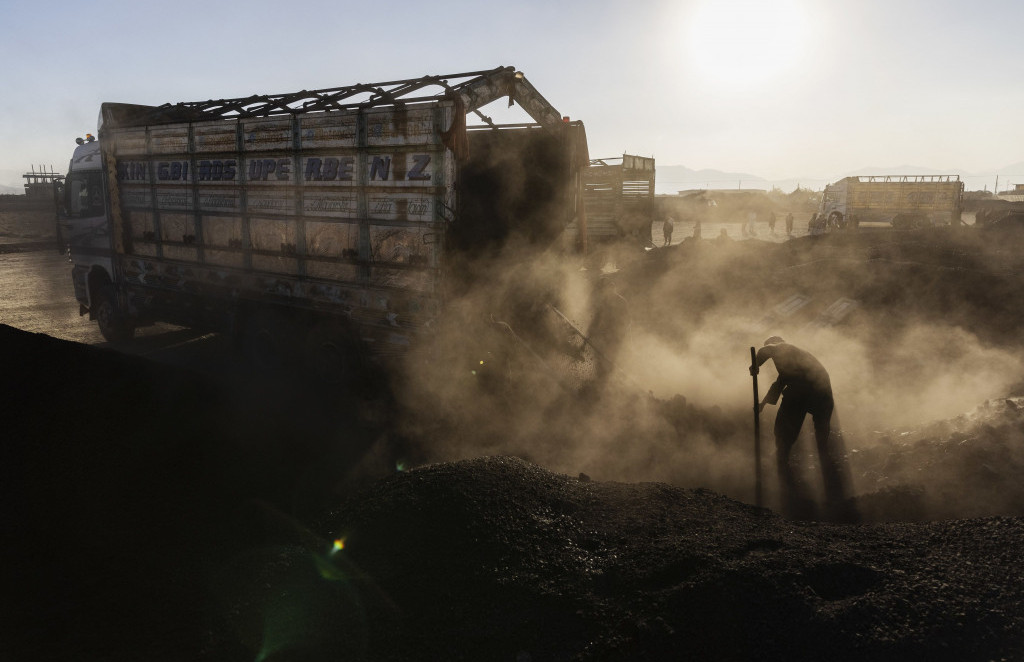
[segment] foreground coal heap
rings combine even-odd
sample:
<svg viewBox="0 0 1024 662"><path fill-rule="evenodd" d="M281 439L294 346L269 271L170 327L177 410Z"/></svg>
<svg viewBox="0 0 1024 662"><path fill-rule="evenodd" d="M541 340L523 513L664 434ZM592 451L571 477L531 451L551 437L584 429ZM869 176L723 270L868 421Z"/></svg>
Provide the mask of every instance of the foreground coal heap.
<svg viewBox="0 0 1024 662"><path fill-rule="evenodd" d="M489 457L429 465L387 476L359 490L328 490L372 443L375 431L360 429L344 405L331 409L347 423L309 417L312 401L256 383L225 385L195 373L0 326L5 440L1 450L4 545L1 559L4 652L19 660L323 660L890 659L1020 659L1024 654L1022 597L1024 521L1016 517L850 526L796 523L714 493L657 483L599 482L550 472L516 457Z"/></svg>
<svg viewBox="0 0 1024 662"><path fill-rule="evenodd" d="M373 625L366 634L376 655L396 659L961 659L1015 658L1024 652L1019 584L1024 577L1020 554L1024 523L1018 518L995 518L938 523L837 526L789 522L770 513L703 490L692 491L657 483L631 484L597 482L553 474L516 458L492 457L426 467L387 479L328 518L326 525L344 547L328 557L340 572L334 578L358 590Z"/></svg>

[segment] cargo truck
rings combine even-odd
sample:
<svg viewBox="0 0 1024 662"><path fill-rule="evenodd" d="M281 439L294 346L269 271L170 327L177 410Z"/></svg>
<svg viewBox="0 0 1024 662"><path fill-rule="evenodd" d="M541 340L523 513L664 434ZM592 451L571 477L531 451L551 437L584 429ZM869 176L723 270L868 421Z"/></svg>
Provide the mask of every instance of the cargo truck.
<svg viewBox="0 0 1024 662"><path fill-rule="evenodd" d="M883 224L899 229L911 229L933 225L957 225L961 222L963 187L958 175L929 175L905 176L861 176L847 177L825 187L814 226L822 230L855 229L862 226Z"/></svg>
<svg viewBox="0 0 1024 662"><path fill-rule="evenodd" d="M587 244L582 209L582 171L589 163L584 125L560 115L514 67L275 95L149 106L102 103L97 138L79 140L64 184L59 222L69 247L76 300L109 341L126 340L138 326L161 322L231 333L259 356L274 358L302 349L303 359L325 370L343 370L352 350L375 357L401 355L438 314L462 276L458 266L501 250L512 239L537 251L559 249L580 254ZM480 113L479 108L504 97L521 106L534 122L499 125ZM483 118L480 126L468 126L467 113Z"/></svg>
<svg viewBox="0 0 1024 662"><path fill-rule="evenodd" d="M645 245L652 245L651 227L655 214L654 208L655 188L655 158L626 154L621 157L591 159L589 167L584 172L584 195L586 214L587 237L589 242L603 242L627 240Z"/></svg>

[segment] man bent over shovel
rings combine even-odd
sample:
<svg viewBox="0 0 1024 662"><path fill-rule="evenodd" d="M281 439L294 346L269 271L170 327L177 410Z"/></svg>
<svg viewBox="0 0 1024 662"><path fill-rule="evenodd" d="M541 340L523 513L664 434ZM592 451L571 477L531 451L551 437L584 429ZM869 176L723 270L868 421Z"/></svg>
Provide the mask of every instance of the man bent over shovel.
<svg viewBox="0 0 1024 662"><path fill-rule="evenodd" d="M756 353L757 367L772 359L779 375L759 405L761 410L768 404L775 405L782 396L774 427L783 513L792 519L814 519L814 507L799 476L795 475L791 462L791 453L807 413L812 417L819 461L823 475L828 519L843 521L856 521L856 514L848 499L850 486L849 473L838 425L833 429L832 418L835 413L835 406L828 372L812 354L785 342L781 337L773 336Z"/></svg>

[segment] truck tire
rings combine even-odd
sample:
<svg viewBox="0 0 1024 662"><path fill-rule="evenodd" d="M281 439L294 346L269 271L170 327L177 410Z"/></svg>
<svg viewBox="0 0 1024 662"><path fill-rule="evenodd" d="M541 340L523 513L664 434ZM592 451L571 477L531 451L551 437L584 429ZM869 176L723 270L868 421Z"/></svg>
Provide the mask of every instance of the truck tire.
<svg viewBox="0 0 1024 662"><path fill-rule="evenodd" d="M364 385L365 369L362 359L359 341L348 326L340 322L322 322L311 329L306 338L304 350L304 360L307 374L322 385L347 389L359 389Z"/></svg>
<svg viewBox="0 0 1024 662"><path fill-rule="evenodd" d="M921 214L899 214L890 222L895 229L906 230L916 230L921 229L930 225L929 219L925 216Z"/></svg>
<svg viewBox="0 0 1024 662"><path fill-rule="evenodd" d="M93 294L93 315L105 340L112 343L125 342L133 337L135 328L125 317L119 307L113 286L108 283L96 288Z"/></svg>
<svg viewBox="0 0 1024 662"><path fill-rule="evenodd" d="M241 333L244 352L256 370L265 373L275 373L283 371L289 364L289 340L288 326L283 316L270 310L255 309L246 314Z"/></svg>

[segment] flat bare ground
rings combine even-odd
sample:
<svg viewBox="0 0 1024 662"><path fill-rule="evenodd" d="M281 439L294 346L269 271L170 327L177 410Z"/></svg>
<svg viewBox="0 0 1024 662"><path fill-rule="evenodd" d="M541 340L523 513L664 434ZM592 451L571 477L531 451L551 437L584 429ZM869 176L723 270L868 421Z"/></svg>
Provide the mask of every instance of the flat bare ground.
<svg viewBox="0 0 1024 662"><path fill-rule="evenodd" d="M56 216L52 206L39 207L31 204L0 204L0 250L16 250L19 245L32 245L50 242L54 242L56 238Z"/></svg>

